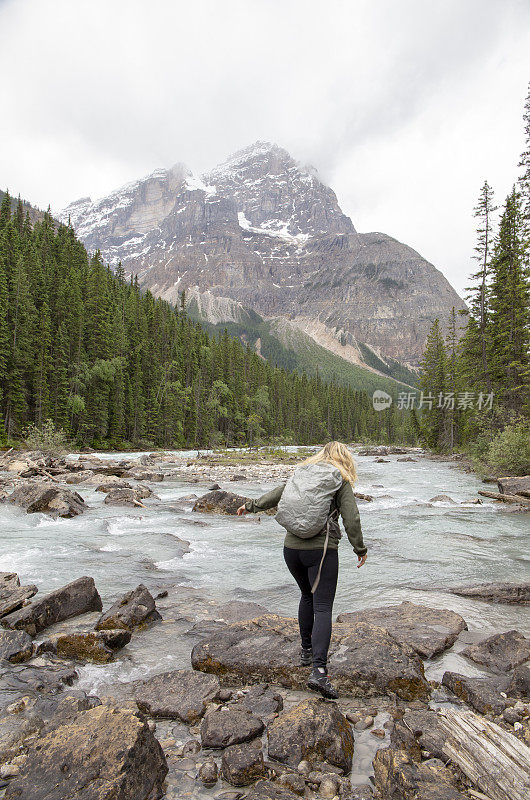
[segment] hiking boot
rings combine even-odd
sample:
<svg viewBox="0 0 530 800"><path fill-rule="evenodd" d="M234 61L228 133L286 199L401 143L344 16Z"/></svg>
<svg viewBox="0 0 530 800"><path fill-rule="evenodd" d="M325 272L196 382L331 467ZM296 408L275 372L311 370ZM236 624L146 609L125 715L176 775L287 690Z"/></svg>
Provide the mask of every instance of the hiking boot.
<svg viewBox="0 0 530 800"><path fill-rule="evenodd" d="M338 699L339 696L332 684L326 672L323 668L318 668L313 671L308 680L307 685L313 691L319 692L321 694L325 697L331 699Z"/></svg>
<svg viewBox="0 0 530 800"><path fill-rule="evenodd" d="M300 662L301 666L311 666L312 662L312 648L306 648L302 647L300 653Z"/></svg>

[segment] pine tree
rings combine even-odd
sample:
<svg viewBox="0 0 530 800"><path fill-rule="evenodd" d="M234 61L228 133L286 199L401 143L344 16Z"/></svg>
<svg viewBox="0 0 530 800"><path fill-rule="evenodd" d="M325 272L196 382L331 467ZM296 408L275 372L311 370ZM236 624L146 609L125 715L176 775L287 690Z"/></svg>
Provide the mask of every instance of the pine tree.
<svg viewBox="0 0 530 800"><path fill-rule="evenodd" d="M447 354L438 319L435 319L427 337L425 349L421 363L421 372L420 385L423 395L422 414L420 423L423 437L427 445L435 449L445 450L450 444L450 432L448 433L448 411L443 402L448 392L447 369Z"/></svg>

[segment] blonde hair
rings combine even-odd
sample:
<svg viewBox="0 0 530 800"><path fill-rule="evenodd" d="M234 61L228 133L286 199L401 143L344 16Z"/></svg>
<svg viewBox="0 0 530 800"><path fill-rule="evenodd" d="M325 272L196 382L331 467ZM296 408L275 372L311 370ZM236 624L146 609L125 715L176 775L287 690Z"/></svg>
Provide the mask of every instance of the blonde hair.
<svg viewBox="0 0 530 800"><path fill-rule="evenodd" d="M357 478L356 467L351 454L345 444L337 441L330 441L322 449L313 455L301 462L301 464L314 464L324 462L331 464L339 470L344 479L353 485Z"/></svg>

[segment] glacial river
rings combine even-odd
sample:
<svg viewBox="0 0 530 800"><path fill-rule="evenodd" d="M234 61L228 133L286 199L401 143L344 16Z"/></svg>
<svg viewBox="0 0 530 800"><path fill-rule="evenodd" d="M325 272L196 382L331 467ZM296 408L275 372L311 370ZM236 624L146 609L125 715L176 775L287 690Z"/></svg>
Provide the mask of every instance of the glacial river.
<svg viewBox="0 0 530 800"><path fill-rule="evenodd" d="M270 516L234 518L191 513L191 503L178 501L187 495L204 493L205 486L167 479L152 486L161 501L147 500L145 509L104 506L104 495L81 485L76 487L91 509L77 518L54 520L42 514L29 515L4 503L0 507L0 570L18 572L23 583L36 583L41 594L83 575L93 576L106 608L120 594L142 582L153 591L174 584L195 588L202 594L226 601L236 599L259 603L274 612L295 616L298 597L282 558L282 529ZM530 515L510 512L508 507L485 500L482 505L469 504L483 485L478 478L449 464L422 458L415 462L397 462L397 456L388 456L389 463L376 463L374 457L356 456L359 478L356 490L375 496L373 503L359 501L363 531L369 553L366 565L361 570L345 536L339 547L340 574L335 613L408 600L460 612L468 623L471 638L513 628L530 632L529 611L522 607L490 604L458 597L445 592L446 587L480 582L528 580L530 575L528 539ZM169 652L154 635L148 657L144 651L140 663L84 668L86 687L94 689L108 670L124 679L170 667L189 665L189 651ZM429 676L438 678L448 665L472 673L474 668L455 651L432 663ZM221 483L223 487L254 498L274 485L266 481L262 483ZM175 537L189 541L190 552L181 556ZM430 503L428 499L443 492L455 501ZM112 458L132 458L125 454L112 454Z"/></svg>

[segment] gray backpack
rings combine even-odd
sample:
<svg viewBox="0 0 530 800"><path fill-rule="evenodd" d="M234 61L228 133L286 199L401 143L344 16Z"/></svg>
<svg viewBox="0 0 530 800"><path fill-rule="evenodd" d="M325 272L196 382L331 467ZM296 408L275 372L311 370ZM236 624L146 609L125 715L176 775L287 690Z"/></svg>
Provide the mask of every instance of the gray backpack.
<svg viewBox="0 0 530 800"><path fill-rule="evenodd" d="M322 566L328 546L331 515L330 510L332 499L342 484L343 480L340 471L327 462L303 465L297 468L286 484L279 503L275 520L289 532L302 539L314 538L326 527L326 536L323 555L315 582L311 590L314 594L319 582Z"/></svg>

